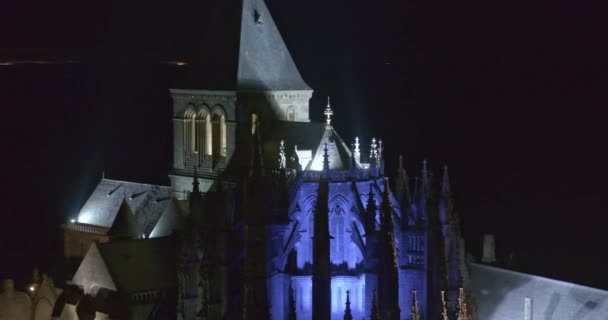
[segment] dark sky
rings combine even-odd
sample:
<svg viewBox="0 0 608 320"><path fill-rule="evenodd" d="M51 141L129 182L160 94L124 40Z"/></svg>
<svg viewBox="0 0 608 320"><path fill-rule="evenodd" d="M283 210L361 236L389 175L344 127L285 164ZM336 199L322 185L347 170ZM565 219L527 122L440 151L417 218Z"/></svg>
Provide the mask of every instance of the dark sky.
<svg viewBox="0 0 608 320"><path fill-rule="evenodd" d="M305 80L316 90L310 106L312 119L320 119L325 96L332 95L335 126L347 142L358 134L366 145L373 135L385 140L388 167L395 168L397 155L403 152L410 175L415 175L425 157L434 169L448 163L466 238L474 256L479 254L481 233L496 233L499 256L514 252L516 266L520 270L608 289L606 237L608 178L606 146L608 110L608 47L605 34L608 26L600 4L530 0L500 1L425 1L267 0L268 5ZM0 103L3 111L1 135L4 176L2 182L3 207L0 228L0 276L22 277L21 271L37 265L45 269L61 251L60 225L76 213L105 170L109 178L167 184L171 145L170 111L167 89L186 67L167 66L166 61L193 59L191 49L199 44L203 1L180 1L128 4L121 1L15 2L0 13L0 61L21 60L78 61L73 63L0 65ZM14 48L49 48L20 50Z"/></svg>

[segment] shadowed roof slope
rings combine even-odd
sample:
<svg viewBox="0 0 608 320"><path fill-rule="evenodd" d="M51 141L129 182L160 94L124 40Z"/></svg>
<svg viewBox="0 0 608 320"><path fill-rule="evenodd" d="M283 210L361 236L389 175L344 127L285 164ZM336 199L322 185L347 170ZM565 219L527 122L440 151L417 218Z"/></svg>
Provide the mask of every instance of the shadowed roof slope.
<svg viewBox="0 0 608 320"><path fill-rule="evenodd" d="M600 290L569 283L503 269L472 263L471 268L471 275L470 288L477 300L477 308L479 319L490 320L501 320L524 319L524 299L527 297L532 299L532 319L568 320L572 319L583 320L608 320L608 291Z"/></svg>
<svg viewBox="0 0 608 320"><path fill-rule="evenodd" d="M198 51L198 56L193 57L192 67L184 83L175 83L173 87L197 89L220 90L264 91L279 90L311 90L301 77L299 72L272 18L264 0L212 0L207 2L207 12L201 22L203 34Z"/></svg>

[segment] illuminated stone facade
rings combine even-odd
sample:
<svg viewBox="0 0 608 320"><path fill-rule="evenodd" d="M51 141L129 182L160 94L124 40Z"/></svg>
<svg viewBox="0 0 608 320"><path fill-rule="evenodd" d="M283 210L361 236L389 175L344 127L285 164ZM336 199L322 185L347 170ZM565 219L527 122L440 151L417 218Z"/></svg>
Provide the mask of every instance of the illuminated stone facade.
<svg viewBox="0 0 608 320"><path fill-rule="evenodd" d="M217 62L216 66L232 66L215 78L211 65L197 88L171 89L174 151L169 187L103 179L71 225L66 226L66 256L75 257L87 252L73 281L85 297L119 294L113 304L122 304L121 314L142 315L151 310L163 310L164 314L176 314L178 319L287 319L292 309L299 319L342 319L348 294L351 313L354 319L369 318L374 295L378 296L379 313L382 319L409 319L413 289L417 290L423 318L439 318L439 304L431 305L427 301L440 301L440 290L448 288L452 302L463 283L464 264L457 218L454 213L446 167L439 183L431 183L432 175L424 162L418 179L410 179L401 164L391 193L385 173L382 142L370 137L371 145L362 147L358 139L349 148L331 124L332 111L329 100L325 110L326 122L310 122L308 102L313 92L302 79L263 1L241 0L220 6L221 17L238 16L235 37L237 52L225 52L235 65ZM88 229L104 233L103 241L83 251L80 245L101 235L78 236ZM201 86L209 79L221 79L233 70L236 77L229 85ZM129 268L147 270L141 277L156 275L153 280L134 283L131 279L135 275ZM160 260L154 257L154 247L162 248L167 257ZM171 254L166 253L173 242L176 250ZM172 276L158 276L169 272Z"/></svg>

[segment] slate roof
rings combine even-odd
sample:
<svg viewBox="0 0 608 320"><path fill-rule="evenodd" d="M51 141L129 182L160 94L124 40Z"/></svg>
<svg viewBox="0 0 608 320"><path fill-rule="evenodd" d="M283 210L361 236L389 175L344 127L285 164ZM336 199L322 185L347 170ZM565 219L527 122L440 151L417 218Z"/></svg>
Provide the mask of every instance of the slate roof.
<svg viewBox="0 0 608 320"><path fill-rule="evenodd" d="M153 229L161 215L169 204L172 196L172 191L170 187L106 179L102 179L97 186L78 214L78 222L105 227L111 227L120 208L123 197L126 196L127 202L134 215L137 226L139 231L148 235Z"/></svg>
<svg viewBox="0 0 608 320"><path fill-rule="evenodd" d="M330 127L325 130L316 148L316 153L313 148L314 157L306 169L319 171L323 169L324 151L325 144L327 143L329 164L330 170L349 170L350 168L351 158L352 152L340 137L331 125ZM356 164L357 169L362 167L358 164Z"/></svg>
<svg viewBox="0 0 608 320"><path fill-rule="evenodd" d="M140 234L138 227L135 221L134 216L127 202L126 198L124 196L120 207L112 225L108 231L107 234L111 236L118 237L125 237L133 239L139 238Z"/></svg>
<svg viewBox="0 0 608 320"><path fill-rule="evenodd" d="M176 288L175 243L174 238L170 237L129 240L119 240L101 244L93 244L87 253L72 281L79 286L85 287L85 293L89 292L87 286L93 284L111 290L119 290L126 293L132 293L155 290Z"/></svg>
<svg viewBox="0 0 608 320"><path fill-rule="evenodd" d="M524 299L528 297L532 298L532 308L533 312L532 319L568 320L572 319L583 320L608 320L608 291L595 289L579 285L493 267L472 263L470 267L471 275L470 288L477 299L477 306L479 319L490 320L501 320L524 319Z"/></svg>
<svg viewBox="0 0 608 320"><path fill-rule="evenodd" d="M197 56L193 58L191 67L183 82L172 84L178 88L217 90L267 91L274 90L311 90L301 77L297 68L272 18L264 0L213 0L207 2L204 15L200 20L202 35Z"/></svg>

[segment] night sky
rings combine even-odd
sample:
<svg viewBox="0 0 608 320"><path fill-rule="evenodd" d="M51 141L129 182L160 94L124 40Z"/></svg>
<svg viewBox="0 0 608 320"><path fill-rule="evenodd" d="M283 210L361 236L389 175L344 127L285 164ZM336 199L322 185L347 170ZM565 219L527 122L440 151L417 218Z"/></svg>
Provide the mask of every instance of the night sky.
<svg viewBox="0 0 608 320"><path fill-rule="evenodd" d="M397 165L397 154L404 154L409 175L416 176L421 161L426 158L435 171L447 162L468 246L474 256L479 256L482 233L495 233L499 258L513 252L515 269L607 289L607 274L608 166L606 122L608 118L608 58L606 7L569 1L440 1L266 0L304 79L316 91L311 103L311 118L321 121L326 95L331 95L335 127L347 143L359 135L366 150L372 136L384 139L389 174ZM201 1L178 0L155 3L126 4L121 1L15 2L0 12L0 87L2 162L2 219L0 223L0 277L25 278L35 265L47 271L61 255L60 225L75 215L105 171L108 178L167 184L172 149L170 100L166 89L189 67L170 65L168 60L195 63L205 55L195 54L203 16ZM55 63L6 63L29 60Z"/></svg>

